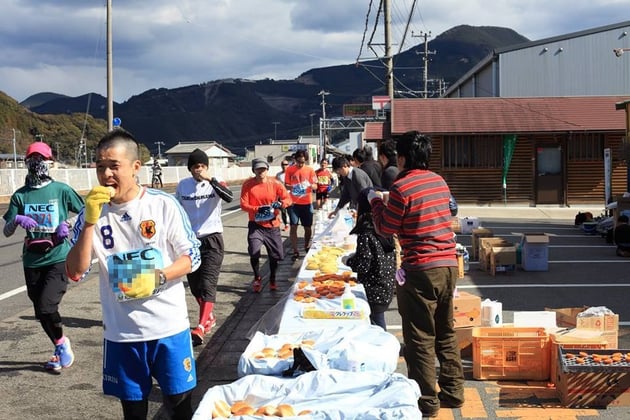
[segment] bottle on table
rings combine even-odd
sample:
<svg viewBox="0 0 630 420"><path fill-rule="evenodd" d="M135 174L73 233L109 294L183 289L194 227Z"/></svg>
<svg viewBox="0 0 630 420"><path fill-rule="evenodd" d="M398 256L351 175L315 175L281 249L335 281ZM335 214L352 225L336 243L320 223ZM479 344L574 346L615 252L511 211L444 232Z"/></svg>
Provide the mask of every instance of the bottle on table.
<svg viewBox="0 0 630 420"><path fill-rule="evenodd" d="M354 294L352 293L350 284L347 283L345 286L344 292L341 297L342 301L342 308L345 310L351 310L355 309L356 305L356 299Z"/></svg>

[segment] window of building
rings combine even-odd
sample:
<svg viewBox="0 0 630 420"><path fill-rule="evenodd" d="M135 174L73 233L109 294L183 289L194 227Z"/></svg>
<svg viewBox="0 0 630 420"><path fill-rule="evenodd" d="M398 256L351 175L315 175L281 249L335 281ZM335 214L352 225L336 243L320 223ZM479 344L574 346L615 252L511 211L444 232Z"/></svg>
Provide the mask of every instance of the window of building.
<svg viewBox="0 0 630 420"><path fill-rule="evenodd" d="M568 143L568 159L571 161L582 161L603 160L604 139L604 135L600 133L576 133L578 134L573 134Z"/></svg>
<svg viewBox="0 0 630 420"><path fill-rule="evenodd" d="M503 164L503 141L501 136L473 136L461 135L459 136L445 136L443 143L443 163L444 169L456 169L461 168L482 169L502 168Z"/></svg>

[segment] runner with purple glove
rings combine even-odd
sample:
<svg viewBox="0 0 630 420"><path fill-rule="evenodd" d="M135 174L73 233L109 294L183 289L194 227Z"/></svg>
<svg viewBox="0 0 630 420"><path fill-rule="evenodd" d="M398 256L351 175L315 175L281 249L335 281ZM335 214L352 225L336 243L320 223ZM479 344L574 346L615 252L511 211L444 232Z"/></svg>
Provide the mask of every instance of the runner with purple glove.
<svg viewBox="0 0 630 420"><path fill-rule="evenodd" d="M6 223L3 230L4 235L8 237L14 234L19 226L25 230L25 243L22 256L26 285L29 298L33 301L34 312L44 331L54 345L54 353L45 366L48 371L57 373L73 364L74 356L69 340L64 334L62 320L58 310L61 299L67 289L67 279L64 266L70 243L64 239L68 237L69 227L67 221L70 212L78 213L83 206L83 199L68 185L55 181L49 176L48 165L52 158L52 151L46 143L36 141L27 148L25 163L28 170L24 186L20 187L12 196L7 210L3 217Z"/></svg>

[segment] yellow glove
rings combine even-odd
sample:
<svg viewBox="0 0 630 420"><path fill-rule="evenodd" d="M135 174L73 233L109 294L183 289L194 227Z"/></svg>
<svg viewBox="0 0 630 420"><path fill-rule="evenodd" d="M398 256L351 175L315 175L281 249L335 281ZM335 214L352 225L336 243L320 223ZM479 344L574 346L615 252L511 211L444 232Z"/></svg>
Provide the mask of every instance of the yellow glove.
<svg viewBox="0 0 630 420"><path fill-rule="evenodd" d="M115 194L115 190L111 187L101 186L96 186L87 194L85 201L85 222L91 224L96 224L101 214L102 206L106 203L110 202L111 198Z"/></svg>
<svg viewBox="0 0 630 420"><path fill-rule="evenodd" d="M120 287L121 291L129 298L145 298L151 296L159 283L159 273L157 270L154 272L143 273L136 275L132 280L130 287Z"/></svg>

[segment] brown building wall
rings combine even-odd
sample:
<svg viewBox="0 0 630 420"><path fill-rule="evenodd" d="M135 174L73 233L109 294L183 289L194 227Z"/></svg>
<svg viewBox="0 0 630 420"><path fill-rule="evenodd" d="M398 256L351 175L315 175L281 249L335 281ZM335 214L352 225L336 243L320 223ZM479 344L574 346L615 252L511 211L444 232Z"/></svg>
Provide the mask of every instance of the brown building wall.
<svg viewBox="0 0 630 420"><path fill-rule="evenodd" d="M536 205L536 147L545 146L560 146L564 152L564 184L563 200L558 205L597 204L604 204L604 161L569 161L567 157L567 143L570 138L570 134L532 134L518 136L516 145L507 176L507 187L505 196L502 186L502 169L444 169L442 165L442 136L432 136L433 153L431 159L430 168L443 176L456 199L460 203L501 205L506 199L508 204ZM605 147L610 148L613 156L612 191L613 197L626 191L626 163L621 158L621 134L606 135Z"/></svg>

